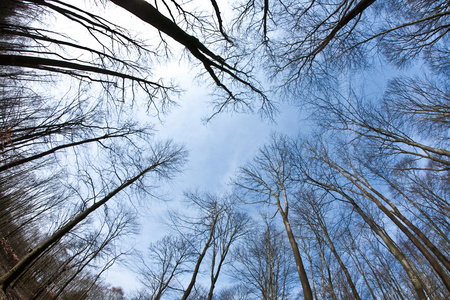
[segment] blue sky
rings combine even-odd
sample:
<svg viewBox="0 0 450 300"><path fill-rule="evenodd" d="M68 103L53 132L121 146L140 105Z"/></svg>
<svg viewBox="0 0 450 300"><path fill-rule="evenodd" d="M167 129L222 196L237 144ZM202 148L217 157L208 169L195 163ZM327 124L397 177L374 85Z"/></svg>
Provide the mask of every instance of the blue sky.
<svg viewBox="0 0 450 300"><path fill-rule="evenodd" d="M300 122L298 110L293 106L286 104L279 104L279 112L272 121L268 119L263 119L256 113L229 113L225 112L217 115L207 123L204 120L213 114L208 86L198 81L191 69L173 64L168 73L175 71L172 75L185 91L178 101L178 106L173 108L168 114L161 116L161 122L141 111L140 116L144 121L155 122L157 131L156 135L157 139L172 139L177 143L183 144L189 152L188 161L183 172L179 174L160 191L168 201L151 200L151 204L145 210L144 217L141 221L141 235L135 238L139 241L136 249L145 250L149 243L162 237L167 230L161 222L164 217L164 212L170 207L177 207L183 196L183 191L194 190L219 194L228 191L230 181L240 167L253 158L260 147L267 142L273 131L290 135L297 135ZM128 293L138 286L135 274L128 270L124 270L120 265L116 265L108 273L107 280L111 285L121 286Z"/></svg>
<svg viewBox="0 0 450 300"><path fill-rule="evenodd" d="M145 95L140 95L135 99L133 115L144 123L154 124L157 131L155 135L157 140L173 139L177 144L183 144L190 153L183 172L155 193L164 195L167 202L149 199L150 205L141 210L141 235L127 239L123 251L135 246L139 250L145 250L150 243L162 237L167 232L160 221L168 207L176 207L183 197L183 191L196 190L218 194L226 192L229 188L229 183L239 167L254 157L257 151L269 138L272 132L277 132L295 135L298 131L300 121L297 109L287 104L278 104L279 113L272 120L263 119L256 113L220 113L206 124L205 119L211 116L214 112L212 105L213 96L210 94L213 90L210 77L207 82L197 76L200 69L182 58L182 50L175 45L172 58L154 65L152 80L164 79L165 83L173 79L184 91L176 101L178 106L172 108L169 113L160 116L159 121L154 111L145 112ZM159 39L156 30L138 20L133 16L119 8L107 5L104 16L142 38L158 43ZM122 287L126 292L130 292L137 287L136 274L122 266L116 264L106 274L106 281L112 285ZM70 37L84 43L93 39L83 29L71 23ZM62 23L57 20L50 20L55 29L63 32L67 30L66 20L61 17ZM210 2L195 1L195 5L206 8L212 9ZM219 3L224 13L230 14L230 3ZM126 99L126 105L130 105L131 99ZM81 4L76 1L70 1L66 3ZM59 93L56 88L54 92Z"/></svg>
<svg viewBox="0 0 450 300"><path fill-rule="evenodd" d="M168 202L151 200L151 205L143 210L141 222L142 227L141 234L124 247L129 247L138 241L137 249L145 250L149 243L163 236L166 232L160 221L167 207L177 205L178 201L182 199L184 191L197 189L201 192L222 193L229 188L228 184L238 168L253 158L260 147L267 142L273 132L283 133L294 136L298 134L304 124L296 107L285 103L278 106L279 110L273 121L262 119L258 114L242 113L222 113L217 115L207 124L204 120L213 114L211 88L198 77L198 69L184 61L179 62L182 53L178 50L174 50L173 62L163 62L153 70L154 78L173 78L185 91L177 101L178 105L165 115L161 116L160 122L151 110L147 115L143 109L136 111L136 116L144 122L155 124L157 131L156 135L157 139L173 139L176 143L183 144L189 152L188 162L185 166L185 171L177 176L161 190ZM106 14L110 20L117 20L126 28L134 29L145 38L159 40L155 30L148 25L142 25L134 26L131 22L135 21L134 17L120 9L115 8L113 11L107 10ZM117 264L108 272L107 281L113 285L122 287L127 293L137 287L136 274ZM376 86L376 81L385 82L385 74L371 73L372 78L368 81ZM219 2L225 13L230 14L226 9L230 5ZM205 7L210 7L210 3L206 2ZM144 98L136 100L142 103ZM275 101L279 99L270 99Z"/></svg>

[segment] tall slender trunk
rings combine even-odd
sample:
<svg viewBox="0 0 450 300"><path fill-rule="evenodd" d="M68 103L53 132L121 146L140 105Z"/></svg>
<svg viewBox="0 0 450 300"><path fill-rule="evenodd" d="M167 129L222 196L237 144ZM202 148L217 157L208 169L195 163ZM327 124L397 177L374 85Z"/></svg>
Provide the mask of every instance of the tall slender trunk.
<svg viewBox="0 0 450 300"><path fill-rule="evenodd" d="M222 249L219 262L215 274L214 273L214 267L212 267L211 280L211 284L210 289L207 300L211 300L213 296L213 292L216 284L217 283L220 272L225 261L225 259L231 246L233 239L233 237L231 237L227 244L226 244L224 249Z"/></svg>
<svg viewBox="0 0 450 300"><path fill-rule="evenodd" d="M417 295L417 299L422 300L426 299L424 291L424 287L422 282L416 273L414 269L409 261L404 254L396 245L394 241L382 230L379 227L371 218L367 216L352 198L340 189L336 188L336 187L326 183L320 182L308 176L308 179L324 188L329 189L341 195L350 202L356 211L363 219L367 223L374 233L378 235L384 242L388 249L400 263L405 271L408 277L413 285ZM324 159L323 159L326 163L340 171L337 166Z"/></svg>
<svg viewBox="0 0 450 300"><path fill-rule="evenodd" d="M347 248L347 252L348 252L352 259L355 263L357 269L362 276L365 283L371 295L374 300L377 299L372 288L371 287L369 282L365 274L365 272L358 259L356 254L353 256L350 250L350 249Z"/></svg>
<svg viewBox="0 0 450 300"><path fill-rule="evenodd" d="M399 262L402 266L414 287L417 294L417 300L425 300L426 298L423 285L419 277L415 272L414 268L404 254L395 244L395 243L386 233L382 231L379 227L370 217L365 214L362 210L351 198L347 196L347 199L351 201L354 207L357 212L371 228L373 232L377 234L385 243L385 244L389 250Z"/></svg>
<svg viewBox="0 0 450 300"><path fill-rule="evenodd" d="M328 242L328 246L330 250L333 254L338 262L346 277L348 283L356 300L361 300L361 299L357 291L353 281L349 272L338 253L334 246L334 244L331 239L328 233L328 231L324 224L322 224L322 228L324 232L324 234Z"/></svg>
<svg viewBox="0 0 450 300"><path fill-rule="evenodd" d="M315 285L315 282L313 274L313 267L312 258L308 251L306 249L306 243L303 243L305 248L304 250L310 265L309 271L310 271L311 282L314 299L318 300L317 299L317 293Z"/></svg>
<svg viewBox="0 0 450 300"><path fill-rule="evenodd" d="M433 253L445 266L449 265L448 259L433 245L425 235L408 220L399 212L396 206L383 196L383 195L376 191L369 185L369 189L391 206L393 213L386 207L372 194L347 174L341 171L343 175L353 183L364 195L368 199L377 205L378 208L402 231L425 257L435 271L441 279L449 292L450 290L450 278L433 255L428 250L410 231L399 219L405 223L408 227L412 228L415 233L419 235L426 245L430 247Z"/></svg>
<svg viewBox="0 0 450 300"><path fill-rule="evenodd" d="M329 286L329 292L333 300L337 300L337 297L334 290L334 287L331 276L331 272L329 266L326 261L325 258L324 252L321 244L321 240L323 241L316 233L315 234L317 238L318 246L320 253L321 264L323 264L323 266L321 269L322 277L327 279ZM323 271L323 267L325 268L327 272L327 276L325 276ZM323 286L322 289L325 290L325 286Z"/></svg>
<svg viewBox="0 0 450 300"><path fill-rule="evenodd" d="M367 187L380 198L388 204L392 209L389 213L394 215L398 218L416 234L421 240L431 251L439 260L446 268L446 269L450 271L450 262L448 258L430 241L426 235L402 214L399 210L390 200L385 197L379 192L370 186ZM378 200L377 206L378 204L383 205ZM372 201L377 201L377 198ZM446 287L449 288L450 284ZM386 208L383 210L387 210Z"/></svg>
<svg viewBox="0 0 450 300"><path fill-rule="evenodd" d="M208 239L205 244L203 248L202 252L197 260L191 280L181 299L182 300L186 300L190 294L193 288L196 281L196 278L198 274L202 261L206 254L206 253L210 246L214 235L215 227L217 222L218 216L216 216L213 222Z"/></svg>
<svg viewBox="0 0 450 300"><path fill-rule="evenodd" d="M283 220L288 238L292 248L297 269L302 286L305 300L313 300L313 297L311 289L305 269L302 260L298 247L298 245L296 241L293 233L286 213L279 206L279 210Z"/></svg>
<svg viewBox="0 0 450 300"><path fill-rule="evenodd" d="M0 287L4 292L12 282L23 272L42 254L49 248L56 243L76 226L89 216L90 214L103 205L121 191L132 184L148 172L165 163L164 161L152 165L142 171L134 177L126 181L107 195L101 200L91 206L78 215L64 226L51 235L51 236L42 242L23 258L5 274L0 277Z"/></svg>
<svg viewBox="0 0 450 300"><path fill-rule="evenodd" d="M379 209L404 233L424 256L441 279L449 292L450 290L450 278L433 255L428 250L409 230L405 225L400 222L397 218L401 220L415 232L425 243L445 266L450 266L450 262L448 260L429 240L426 236L399 212L396 206L380 193L371 187L366 180L357 178L357 175L351 174L344 170L339 166L331 162L327 162L330 166L338 171L362 192L366 198L376 204ZM393 213L380 202L371 192L376 193L375 194L389 204L393 210ZM366 190L362 185L366 186L371 191Z"/></svg>
<svg viewBox="0 0 450 300"><path fill-rule="evenodd" d="M450 245L450 240L448 236L443 232L435 222L417 203L416 199L412 199L407 195L403 189L395 184L385 176L376 170L372 168L370 168L371 171L388 183L390 187L400 194L404 198L416 209L420 212L420 213L426 220L427 225L433 228L439 235L443 239ZM432 192L434 197L438 197L433 191L427 188L427 192ZM446 203L446 200L439 197L441 201ZM421 190L426 188L421 185L420 186ZM390 206L395 204L387 202Z"/></svg>
<svg viewBox="0 0 450 300"><path fill-rule="evenodd" d="M218 276L216 276L214 271L215 267L216 256L217 250L217 246L215 242L213 242L213 250L211 268L211 282L207 300L211 300L213 296L213 293ZM218 266L219 270L220 270L220 265ZM218 273L216 274L218 275Z"/></svg>

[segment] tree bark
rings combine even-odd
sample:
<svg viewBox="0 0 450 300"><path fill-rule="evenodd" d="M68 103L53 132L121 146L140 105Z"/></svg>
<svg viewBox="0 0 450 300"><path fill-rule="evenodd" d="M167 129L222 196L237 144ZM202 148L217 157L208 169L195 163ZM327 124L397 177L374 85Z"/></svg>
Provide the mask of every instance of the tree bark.
<svg viewBox="0 0 450 300"><path fill-rule="evenodd" d="M0 54L0 65L7 66L31 68L35 69L46 70L66 74L78 75L70 70L77 71L88 72L112 76L132 80L153 86L159 88L165 88L161 84L143 79L138 77L123 73L113 71L102 68L61 60L22 55Z"/></svg>

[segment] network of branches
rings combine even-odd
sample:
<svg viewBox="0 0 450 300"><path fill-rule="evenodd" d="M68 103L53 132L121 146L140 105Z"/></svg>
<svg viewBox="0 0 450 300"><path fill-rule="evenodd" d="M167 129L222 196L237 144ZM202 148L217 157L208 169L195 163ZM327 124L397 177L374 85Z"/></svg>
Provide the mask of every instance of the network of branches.
<svg viewBox="0 0 450 300"><path fill-rule="evenodd" d="M443 0L307 0L237 0L232 3L215 1L141 0L2 0L0 10L0 299L306 299L450 299L450 206L449 202L450 154L449 145L450 103L450 4ZM212 107L208 120L231 111L257 114L277 120L277 104L282 98L309 118L298 117L300 132L274 133L253 159L240 168L227 191L185 191L182 210L169 210L158 220L148 220L163 231L139 252L128 241L131 236L138 236L138 221L150 202L159 197L159 186L183 170L188 152L174 141L160 139L153 126L180 99L181 87L154 71L182 60L192 69L185 77L197 77L210 92ZM118 263L131 269L142 286L130 294L106 282L108 270Z"/></svg>

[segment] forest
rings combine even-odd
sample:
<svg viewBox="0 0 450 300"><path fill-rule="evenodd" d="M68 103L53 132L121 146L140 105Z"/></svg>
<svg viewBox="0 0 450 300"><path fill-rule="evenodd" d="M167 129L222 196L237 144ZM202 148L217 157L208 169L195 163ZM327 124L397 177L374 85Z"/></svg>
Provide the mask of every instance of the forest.
<svg viewBox="0 0 450 300"><path fill-rule="evenodd" d="M0 0L0 299L131 300L181 299L234 300L331 299L450 300L450 2L446 0L105 0ZM267 123L279 121L282 105L297 113L290 132L272 131L254 153L248 148L249 159L237 168L222 190L191 187L182 191L181 199L165 199L163 189L176 189L180 174L192 167L189 159L193 154L206 156L211 147L194 154L187 146L158 130L170 125L162 121L178 107L195 105L184 97L193 79L208 95L200 105L208 108L205 125L237 115L256 115ZM109 279L113 268L124 274L119 285ZM153 231L140 230L144 224L152 224ZM158 217L146 213L149 209L157 211ZM175 81L172 74L190 83ZM229 139L227 149L237 146ZM206 161L213 168L218 161Z"/></svg>

